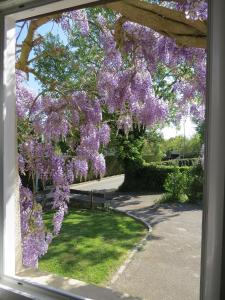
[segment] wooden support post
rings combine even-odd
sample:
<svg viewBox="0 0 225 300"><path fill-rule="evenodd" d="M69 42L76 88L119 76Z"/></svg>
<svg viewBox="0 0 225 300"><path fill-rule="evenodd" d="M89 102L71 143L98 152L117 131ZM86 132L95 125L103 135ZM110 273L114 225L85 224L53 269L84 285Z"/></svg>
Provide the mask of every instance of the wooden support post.
<svg viewBox="0 0 225 300"><path fill-rule="evenodd" d="M90 200L91 204L90 202L90 207L93 211L94 207L94 201L93 196L93 192L91 189L90 194Z"/></svg>

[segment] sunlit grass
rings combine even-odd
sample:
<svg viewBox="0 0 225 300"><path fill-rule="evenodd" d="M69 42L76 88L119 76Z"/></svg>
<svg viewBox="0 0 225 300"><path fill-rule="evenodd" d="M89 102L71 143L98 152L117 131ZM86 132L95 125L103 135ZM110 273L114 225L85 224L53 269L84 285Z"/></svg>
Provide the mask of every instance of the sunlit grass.
<svg viewBox="0 0 225 300"><path fill-rule="evenodd" d="M101 284L105 283L121 264L125 259L129 250L133 248L136 243L145 235L146 231L144 225L133 219L120 213L100 211L80 210L70 210L70 212L65 218L60 235L54 239L49 248L48 253L39 261L39 270L52 273L62 276L73 278L93 284ZM47 226L51 226L52 213L45 214L45 217Z"/></svg>

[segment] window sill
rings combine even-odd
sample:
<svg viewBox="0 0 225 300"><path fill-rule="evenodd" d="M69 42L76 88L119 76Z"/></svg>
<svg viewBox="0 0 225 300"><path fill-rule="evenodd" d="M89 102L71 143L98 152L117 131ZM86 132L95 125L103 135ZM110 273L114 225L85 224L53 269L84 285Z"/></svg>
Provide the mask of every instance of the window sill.
<svg viewBox="0 0 225 300"><path fill-rule="evenodd" d="M41 300L92 300L87 298L77 296L72 294L58 289L45 286L38 284L34 284L21 280L18 278L13 278L2 276L0 279L0 299L9 300L29 300L27 299Z"/></svg>

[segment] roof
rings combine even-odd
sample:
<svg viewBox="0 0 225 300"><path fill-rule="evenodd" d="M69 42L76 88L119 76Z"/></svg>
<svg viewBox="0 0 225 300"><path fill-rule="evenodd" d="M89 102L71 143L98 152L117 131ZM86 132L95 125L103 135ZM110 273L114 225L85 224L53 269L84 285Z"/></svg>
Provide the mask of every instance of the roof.
<svg viewBox="0 0 225 300"><path fill-rule="evenodd" d="M0 14L10 14L21 11L27 9L33 8L35 7L44 5L56 2L58 2L61 0L0 0ZM89 4L88 6L92 6L105 4L105 3L109 4L111 2L116 2L120 0L92 0ZM79 7L82 6L86 6L85 4L83 5L79 5ZM74 5L76 6L76 1L74 1Z"/></svg>
<svg viewBox="0 0 225 300"><path fill-rule="evenodd" d="M0 13L10 13L34 7L39 6L46 4L53 3L51 2L56 2L57 0L18 0L0 0Z"/></svg>

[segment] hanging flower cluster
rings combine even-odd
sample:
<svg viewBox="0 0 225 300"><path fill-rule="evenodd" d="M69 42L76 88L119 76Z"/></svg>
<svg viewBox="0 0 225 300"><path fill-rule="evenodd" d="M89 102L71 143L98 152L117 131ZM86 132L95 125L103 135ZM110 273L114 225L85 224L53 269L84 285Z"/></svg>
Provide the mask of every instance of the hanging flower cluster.
<svg viewBox="0 0 225 300"><path fill-rule="evenodd" d="M68 32L71 30L73 23L75 23L82 34L82 35L86 36L89 32L89 24L87 14L84 8L79 10L76 10L64 13L63 14L59 21L61 26L64 31Z"/></svg>
<svg viewBox="0 0 225 300"><path fill-rule="evenodd" d="M187 19L199 20L206 20L208 15L208 4L206 0L185 0L187 1L182 1L182 2L177 4L178 11L179 10L184 11Z"/></svg>
<svg viewBox="0 0 225 300"><path fill-rule="evenodd" d="M38 258L46 253L49 245L52 239L52 234L45 231L44 224L42 218L42 209L41 205L36 203L34 199L33 193L29 189L24 187L20 184L20 200L21 222L22 241L23 253L23 264L26 266L30 266L35 267L38 262Z"/></svg>
<svg viewBox="0 0 225 300"><path fill-rule="evenodd" d="M155 72L159 64L163 64L175 72L179 65L185 65L190 68L193 74L192 78L178 78L174 90L178 94L182 94L184 99L188 102L197 95L201 96L203 104L205 99L206 81L206 51L203 49L178 47L173 39L163 36L144 26L128 21L123 24L122 31L122 44L117 44L125 53L135 55L136 60L138 61L138 70L142 69L142 77L145 69L145 74L147 74L147 70L152 76ZM148 74L144 76L148 79ZM138 77L141 77L140 73Z"/></svg>
<svg viewBox="0 0 225 300"><path fill-rule="evenodd" d="M108 125L102 121L102 115L100 103L97 99L91 100L85 92L76 92L69 98L65 99L54 99L46 96L37 98L28 88L23 82L22 74L17 74L17 105L19 144L19 149L18 162L20 174L25 176L27 173L32 180L32 191L21 185L20 192L21 222L23 253L23 264L26 266L36 266L39 258L46 252L53 236L59 234L64 216L67 212L69 199L69 185L73 183L76 178L86 178L90 164L95 175L100 177L104 176L106 169L104 156L100 153L101 149L101 145L105 146L109 143L110 137L110 129ZM40 179L43 185L50 181L53 187L52 193L53 197L52 207L55 211L53 219L54 228L52 233L46 231L42 218L42 207L36 200L37 190L36 183ZM64 137L68 135L70 128L78 128L80 139L78 146L74 149L75 156L71 158L57 152L55 145Z"/></svg>

